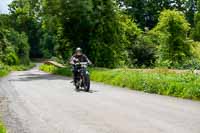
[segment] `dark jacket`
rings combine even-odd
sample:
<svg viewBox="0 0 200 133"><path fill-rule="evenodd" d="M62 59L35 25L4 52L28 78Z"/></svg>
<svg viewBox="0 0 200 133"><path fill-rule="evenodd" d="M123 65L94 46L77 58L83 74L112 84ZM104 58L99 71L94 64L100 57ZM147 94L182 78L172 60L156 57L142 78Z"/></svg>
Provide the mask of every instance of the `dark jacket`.
<svg viewBox="0 0 200 133"><path fill-rule="evenodd" d="M87 63L92 64L90 60L88 59L86 55L82 54L83 55L78 55L74 54L71 58L70 60L70 64L74 64L80 62L89 62Z"/></svg>

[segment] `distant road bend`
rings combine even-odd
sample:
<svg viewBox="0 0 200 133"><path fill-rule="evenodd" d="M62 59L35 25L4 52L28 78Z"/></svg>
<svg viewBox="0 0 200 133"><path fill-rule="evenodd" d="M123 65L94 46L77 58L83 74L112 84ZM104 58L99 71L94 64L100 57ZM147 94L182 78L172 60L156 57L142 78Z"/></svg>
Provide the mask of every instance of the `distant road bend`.
<svg viewBox="0 0 200 133"><path fill-rule="evenodd" d="M180 99L175 98L144 93L101 84L93 82L92 85L92 91L89 93L75 91L70 79L65 77L47 74L38 70L38 68L33 69L28 71L16 72L11 73L7 78L0 79L0 113L8 128L8 133L200 133L200 102Z"/></svg>

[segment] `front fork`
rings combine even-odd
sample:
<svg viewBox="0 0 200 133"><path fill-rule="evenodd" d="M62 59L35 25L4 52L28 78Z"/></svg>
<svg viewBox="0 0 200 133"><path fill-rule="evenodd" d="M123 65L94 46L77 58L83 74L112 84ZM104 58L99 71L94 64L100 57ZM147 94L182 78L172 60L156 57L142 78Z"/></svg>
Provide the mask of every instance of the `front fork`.
<svg viewBox="0 0 200 133"><path fill-rule="evenodd" d="M90 74L89 73L87 70L83 70L85 71L82 71L80 75L80 79L81 87L84 87L86 81L85 77Z"/></svg>
<svg viewBox="0 0 200 133"><path fill-rule="evenodd" d="M76 78L74 74L75 85L80 87L84 87L85 80L85 76L90 74L89 73L87 70L84 70L80 71L80 73Z"/></svg>

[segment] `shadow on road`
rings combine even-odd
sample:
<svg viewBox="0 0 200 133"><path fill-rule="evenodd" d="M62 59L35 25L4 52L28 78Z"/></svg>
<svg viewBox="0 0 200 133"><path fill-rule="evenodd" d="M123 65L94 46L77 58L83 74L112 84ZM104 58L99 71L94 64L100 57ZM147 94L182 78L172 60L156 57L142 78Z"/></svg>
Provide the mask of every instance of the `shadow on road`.
<svg viewBox="0 0 200 133"><path fill-rule="evenodd" d="M76 90L76 89L74 90L78 93L84 92L85 93L95 93L100 91L95 90L91 90L88 92L84 91L84 89Z"/></svg>
<svg viewBox="0 0 200 133"><path fill-rule="evenodd" d="M41 80L63 80L68 81L72 79L65 77L56 75L46 74L20 74L22 75L17 75L16 78L11 78L10 81L26 81Z"/></svg>
<svg viewBox="0 0 200 133"><path fill-rule="evenodd" d="M70 82L72 79L67 77L56 75L39 73L37 74L29 73L25 74L27 73L23 74L15 75L15 76L10 78L9 81L16 81L25 82L29 82L39 80L47 80L51 81L51 80L53 81L58 80L66 82ZM91 90L88 92L87 93L95 93L99 91L96 90ZM80 89L79 91L74 90L78 93L84 92L86 93L84 90Z"/></svg>

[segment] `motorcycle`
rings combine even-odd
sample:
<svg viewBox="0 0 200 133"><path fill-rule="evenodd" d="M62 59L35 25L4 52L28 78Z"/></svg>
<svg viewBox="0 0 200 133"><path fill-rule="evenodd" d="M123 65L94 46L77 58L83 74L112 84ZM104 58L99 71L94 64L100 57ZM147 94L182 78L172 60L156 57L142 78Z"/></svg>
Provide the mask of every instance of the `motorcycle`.
<svg viewBox="0 0 200 133"><path fill-rule="evenodd" d="M89 92L90 90L90 75L88 69L87 71L88 63L89 62L78 62L80 63L75 63L75 66L77 70L78 74L76 78L75 84L74 84L76 88L77 91L81 90L79 89L82 88L84 89L84 91Z"/></svg>

